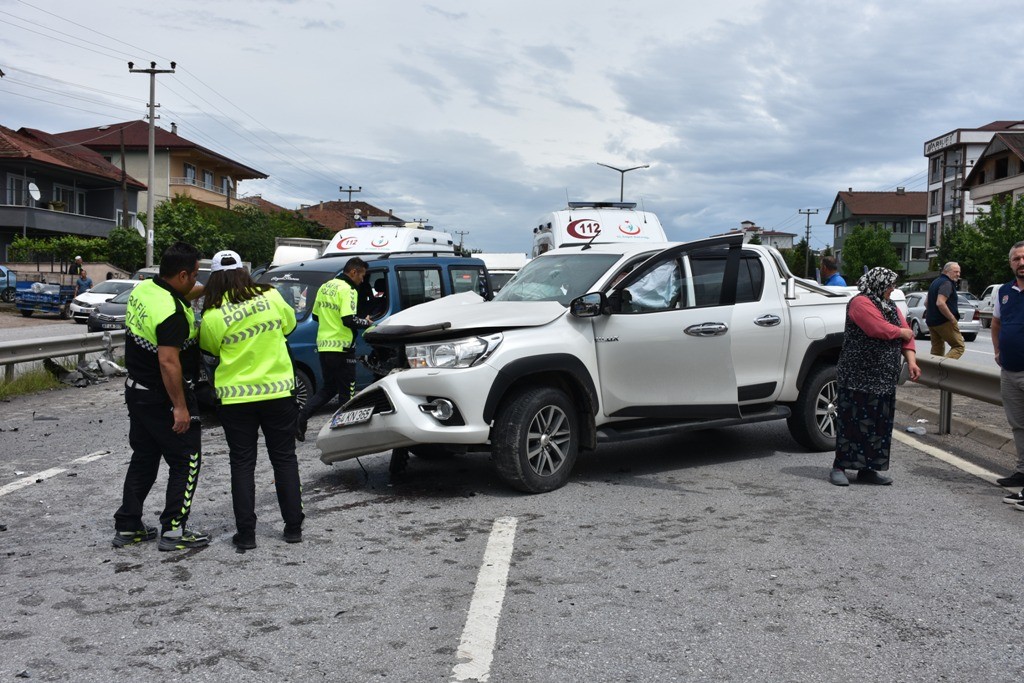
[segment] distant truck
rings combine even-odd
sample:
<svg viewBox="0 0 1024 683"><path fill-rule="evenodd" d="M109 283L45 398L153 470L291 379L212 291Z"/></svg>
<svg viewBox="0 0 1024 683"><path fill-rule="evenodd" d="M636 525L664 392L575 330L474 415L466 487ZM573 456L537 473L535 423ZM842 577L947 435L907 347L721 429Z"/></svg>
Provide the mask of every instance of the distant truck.
<svg viewBox="0 0 1024 683"><path fill-rule="evenodd" d="M543 215L534 229L531 256L536 257L555 248L590 243L600 244L609 243L662 243L668 241L659 219L654 213L635 210L636 204L631 202L569 202L567 209L551 212Z"/></svg>
<svg viewBox="0 0 1024 683"><path fill-rule="evenodd" d="M524 253L496 253L477 253L472 255L484 261L489 272L492 287L495 292L499 291L529 260Z"/></svg>

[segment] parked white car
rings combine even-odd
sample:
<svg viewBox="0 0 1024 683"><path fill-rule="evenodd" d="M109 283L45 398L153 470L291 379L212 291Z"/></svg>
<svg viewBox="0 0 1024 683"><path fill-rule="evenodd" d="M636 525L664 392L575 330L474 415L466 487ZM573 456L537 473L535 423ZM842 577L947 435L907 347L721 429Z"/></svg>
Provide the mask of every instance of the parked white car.
<svg viewBox="0 0 1024 683"><path fill-rule="evenodd" d="M928 328L925 318L925 314L928 292L916 292L906 295L906 301L908 309L907 320L917 339L923 339L928 337ZM975 340L982 327L977 307L962 293L958 293L959 328L966 342L971 342Z"/></svg>
<svg viewBox="0 0 1024 683"><path fill-rule="evenodd" d="M72 317L76 323L84 324L88 321L89 317L101 303L105 302L125 291L133 288L141 281L137 280L112 279L101 282L87 291L76 296L69 305Z"/></svg>

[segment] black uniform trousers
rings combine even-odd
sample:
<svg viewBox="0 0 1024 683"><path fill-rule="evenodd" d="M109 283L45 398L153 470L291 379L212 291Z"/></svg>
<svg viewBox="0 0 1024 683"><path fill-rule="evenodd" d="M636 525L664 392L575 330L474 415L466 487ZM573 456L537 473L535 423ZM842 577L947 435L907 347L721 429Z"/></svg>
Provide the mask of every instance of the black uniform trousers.
<svg viewBox="0 0 1024 683"><path fill-rule="evenodd" d="M232 500L237 530L242 533L254 532L257 519L255 508L255 472L259 431L262 429L274 476L277 498L282 517L286 525L300 525L304 517L301 499L301 487L295 451L295 425L297 408L293 396L269 400L221 405L218 410L229 448Z"/></svg>
<svg viewBox="0 0 1024 683"><path fill-rule="evenodd" d="M308 400L302 411L302 417L307 418L337 395L341 406L353 397L354 392L356 369L356 362L355 349L351 348L343 352L322 351L318 353L323 379L322 384L318 391Z"/></svg>
<svg viewBox="0 0 1024 683"><path fill-rule="evenodd" d="M145 500L157 478L161 458L166 461L168 468L168 480L164 510L160 516L161 532L184 527L188 518L201 466L201 425L197 419L193 419L187 432L177 435L173 430L172 404L163 392L126 387L125 399L130 417L129 443L133 451L125 479L121 507L114 513L116 531L136 531L143 528L142 515ZM185 396L192 417L198 416L198 407L193 395L189 393Z"/></svg>

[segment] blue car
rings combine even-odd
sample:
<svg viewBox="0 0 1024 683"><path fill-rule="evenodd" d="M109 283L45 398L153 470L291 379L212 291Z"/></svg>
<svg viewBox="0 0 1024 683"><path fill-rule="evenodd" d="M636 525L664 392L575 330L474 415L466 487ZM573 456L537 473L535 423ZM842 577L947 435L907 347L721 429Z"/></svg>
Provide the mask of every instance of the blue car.
<svg viewBox="0 0 1024 683"><path fill-rule="evenodd" d="M452 294L474 291L487 298L493 296L486 268L481 259L425 254L359 254L368 264L368 270L360 289L360 301L357 315L378 321L406 308ZM316 346L317 324L310 315L315 297L322 284L340 274L350 255L339 255L282 265L260 275L257 282L273 285L296 311L297 327L287 338L295 369L297 400L301 407L323 382ZM358 390L374 381L373 373L361 363L357 367L356 384ZM371 350L359 334L356 343L356 357L365 357Z"/></svg>

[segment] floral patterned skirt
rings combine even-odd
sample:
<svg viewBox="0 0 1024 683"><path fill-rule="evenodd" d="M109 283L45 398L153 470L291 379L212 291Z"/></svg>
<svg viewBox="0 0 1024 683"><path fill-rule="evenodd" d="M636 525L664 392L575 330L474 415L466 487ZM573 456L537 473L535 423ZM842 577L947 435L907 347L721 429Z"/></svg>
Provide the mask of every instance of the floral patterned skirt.
<svg viewBox="0 0 1024 683"><path fill-rule="evenodd" d="M837 427L836 456L833 467L859 470L864 469L885 470L889 468L890 451L896 402L896 394L878 395L839 387L837 401Z"/></svg>

